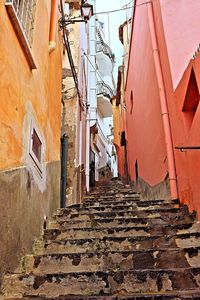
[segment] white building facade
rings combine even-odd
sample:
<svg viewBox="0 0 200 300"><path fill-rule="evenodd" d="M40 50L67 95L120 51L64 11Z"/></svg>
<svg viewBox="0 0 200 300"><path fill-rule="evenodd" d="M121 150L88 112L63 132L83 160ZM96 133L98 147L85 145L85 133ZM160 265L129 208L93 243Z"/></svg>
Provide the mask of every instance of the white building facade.
<svg viewBox="0 0 200 300"><path fill-rule="evenodd" d="M88 187L94 185L94 181L106 180L117 176L117 168L115 148L113 144L113 125L112 106L111 102L115 94L115 86L113 73L115 62L114 55L111 49L104 41L105 39L102 24L94 16L89 25L90 28L89 33L89 47L88 72L89 76L88 85L89 104L90 126L90 135L91 133L89 163L90 174L88 182Z"/></svg>

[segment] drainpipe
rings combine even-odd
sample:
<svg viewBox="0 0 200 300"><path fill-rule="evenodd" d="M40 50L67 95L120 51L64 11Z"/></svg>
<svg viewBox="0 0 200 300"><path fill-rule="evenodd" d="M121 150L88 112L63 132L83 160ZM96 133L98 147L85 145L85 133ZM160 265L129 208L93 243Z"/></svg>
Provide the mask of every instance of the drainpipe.
<svg viewBox="0 0 200 300"><path fill-rule="evenodd" d="M148 14L148 18L151 38L153 50L154 63L155 65L157 81L159 90L160 98L161 112L164 130L165 139L167 156L168 164L169 178L171 197L173 199L178 199L178 195L177 180L175 166L175 160L174 156L172 138L170 124L169 115L165 90L163 77L162 72L158 46L156 35L156 28L153 11L153 7L152 2L148 2L150 3L147 3Z"/></svg>
<svg viewBox="0 0 200 300"><path fill-rule="evenodd" d="M61 138L61 174L60 191L60 207L62 208L66 207L66 196L67 178L67 165L68 147L68 137L65 133Z"/></svg>
<svg viewBox="0 0 200 300"><path fill-rule="evenodd" d="M90 184L89 186L90 180L89 181L90 171L90 122L89 111L89 107L88 109L86 119L86 159L85 168L86 184L86 191L89 192L90 188Z"/></svg>
<svg viewBox="0 0 200 300"><path fill-rule="evenodd" d="M95 59L96 55L96 23L95 18L96 17L92 16L88 23L89 26L88 31L89 29L88 36L88 55L89 59L88 68L88 94L87 92L88 98L88 105L86 123L86 189L88 193L90 189L90 184L89 186L90 180L89 181L90 174L90 127L94 126L96 122L97 116L96 112L97 110L96 86L96 69L93 67L97 64ZM90 2L93 6L95 11L95 0L90 0Z"/></svg>
<svg viewBox="0 0 200 300"><path fill-rule="evenodd" d="M49 42L49 53L53 52L55 50L56 46L56 32L58 17L58 0L51 0L51 12L50 25Z"/></svg>

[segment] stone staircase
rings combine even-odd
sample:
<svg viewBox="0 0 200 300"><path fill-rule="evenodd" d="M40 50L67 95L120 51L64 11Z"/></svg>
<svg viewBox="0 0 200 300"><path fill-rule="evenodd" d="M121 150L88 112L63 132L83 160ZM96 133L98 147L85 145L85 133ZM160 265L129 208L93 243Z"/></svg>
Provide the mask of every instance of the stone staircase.
<svg viewBox="0 0 200 300"><path fill-rule="evenodd" d="M178 201L154 200L143 200L127 186L116 180L98 187L86 197L81 205L75 205L58 210L48 227L44 232L44 246L36 255L26 255L23 272L5 276L2 292L2 299L65 299L94 300L163 299L200 299L200 225L195 219L195 214L189 214L186 206L179 207Z"/></svg>

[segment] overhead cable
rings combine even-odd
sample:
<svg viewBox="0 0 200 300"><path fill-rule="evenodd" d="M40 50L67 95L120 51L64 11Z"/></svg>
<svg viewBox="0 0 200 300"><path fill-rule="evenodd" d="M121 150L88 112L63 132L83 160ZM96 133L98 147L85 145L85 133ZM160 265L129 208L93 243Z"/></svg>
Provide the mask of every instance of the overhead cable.
<svg viewBox="0 0 200 300"><path fill-rule="evenodd" d="M95 13L95 15L106 14L113 13L121 11L126 10L137 7L150 3L151 3L151 1L147 1L136 5L130 6L124 5L122 8L108 11L103 11Z"/></svg>
<svg viewBox="0 0 200 300"><path fill-rule="evenodd" d="M94 71L98 72L97 73L97 74L104 84L106 84L103 79L101 75L97 69L92 63L88 56L85 52L83 48L81 48L82 51L84 56L85 56L92 67L93 67Z"/></svg>

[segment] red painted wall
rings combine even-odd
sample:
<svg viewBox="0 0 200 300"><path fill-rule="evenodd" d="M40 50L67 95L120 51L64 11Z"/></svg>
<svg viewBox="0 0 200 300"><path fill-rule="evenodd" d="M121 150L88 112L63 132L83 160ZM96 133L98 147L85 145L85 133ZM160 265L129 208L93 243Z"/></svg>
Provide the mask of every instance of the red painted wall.
<svg viewBox="0 0 200 300"><path fill-rule="evenodd" d="M136 6L132 37L130 55L128 72L127 76L126 93L127 123L128 152L129 164L129 173L131 180L135 181L135 163L137 159L138 165L139 177L140 177L149 184L153 186L162 181L163 181L167 174L166 158L166 154L163 129L160 109L159 94L156 78L149 28L148 23L147 9L146 5ZM132 93L132 101L131 98L131 91Z"/></svg>
<svg viewBox="0 0 200 300"><path fill-rule="evenodd" d="M200 124L200 107L195 105L195 111L182 111L185 107L184 103L187 104L188 99L188 95L190 96L189 100L190 106L195 98L195 93L199 102L200 76L200 57L198 56L195 60L191 60L175 92L173 101L175 102L172 121L174 142L175 146L200 146L200 136L199 132ZM196 210L200 217L200 189L199 191L200 183L200 150L189 150L185 152L180 152L179 150L175 150L176 165L179 191L179 196L182 202L190 205L189 206L190 210ZM192 123L187 121L189 116L192 116ZM190 110L192 107L188 107ZM176 118L174 117L176 112Z"/></svg>
<svg viewBox="0 0 200 300"><path fill-rule="evenodd" d="M167 0L153 0L153 5L155 22L160 58L169 112L173 142L173 146L200 146L200 136L199 132L200 124L199 89L200 91L200 59L199 54L194 60L192 57L199 43L199 28L200 0ZM152 186L154 186L162 182L168 173L167 166L166 153L160 107L158 89L152 52L146 5L137 5L142 3L138 0L136 4L134 20L132 30L132 36L126 87L126 103L127 109L126 113L127 123L128 149L128 158L129 172L132 180L135 181L135 161L138 160L139 177ZM190 211L194 209L200 214L200 150L183 152L174 149L179 197L182 203L188 204ZM133 96L131 101L131 91Z"/></svg>

